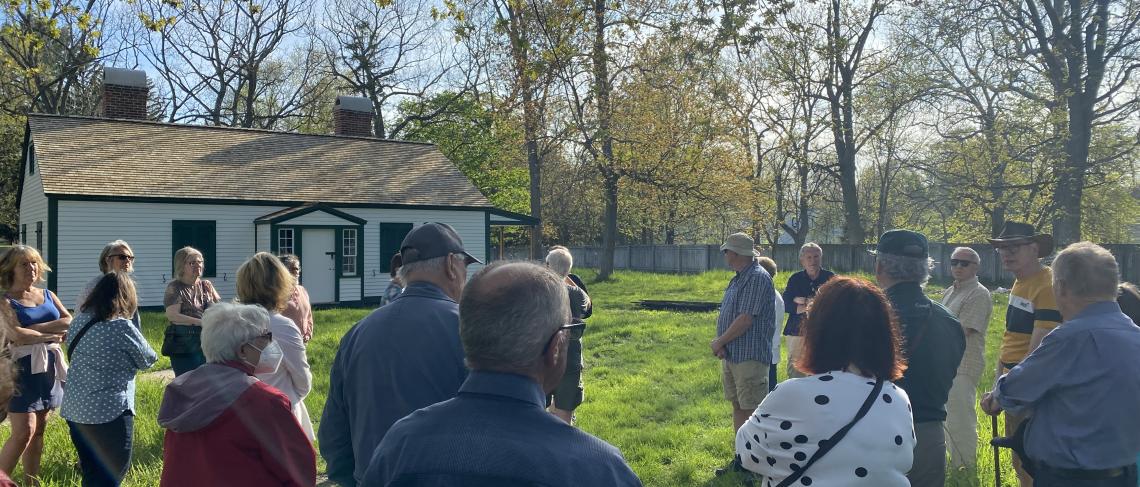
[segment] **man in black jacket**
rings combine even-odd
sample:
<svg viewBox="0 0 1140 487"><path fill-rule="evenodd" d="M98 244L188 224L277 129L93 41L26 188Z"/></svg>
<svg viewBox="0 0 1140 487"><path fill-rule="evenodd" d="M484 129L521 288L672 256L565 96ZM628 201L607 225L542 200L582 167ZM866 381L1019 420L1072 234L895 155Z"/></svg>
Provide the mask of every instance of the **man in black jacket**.
<svg viewBox="0 0 1140 487"><path fill-rule="evenodd" d="M585 328L570 330L566 372L548 402L552 402L551 412L569 424L573 424L575 410L584 400L584 390L582 380L583 361L582 356L582 338ZM554 273L563 278L569 296L572 322L581 323L592 314L592 303L584 284L578 276L570 273L573 265L572 255L565 246L553 246L546 257L546 264Z"/></svg>

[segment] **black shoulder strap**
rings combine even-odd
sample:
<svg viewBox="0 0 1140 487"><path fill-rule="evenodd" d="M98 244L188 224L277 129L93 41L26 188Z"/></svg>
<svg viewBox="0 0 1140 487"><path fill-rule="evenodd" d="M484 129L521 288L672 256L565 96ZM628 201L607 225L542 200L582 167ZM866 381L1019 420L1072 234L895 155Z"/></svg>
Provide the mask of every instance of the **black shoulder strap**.
<svg viewBox="0 0 1140 487"><path fill-rule="evenodd" d="M881 391L883 387L883 381L879 379L853 419L828 439L820 447L804 466L778 484L777 487L787 487L800 479L810 467L829 452L837 443L843 439L853 426L861 420L866 415Z"/></svg>
<svg viewBox="0 0 1140 487"><path fill-rule="evenodd" d="M66 352L67 358L70 362L74 349L93 324L99 321L93 316L76 334L68 346Z"/></svg>

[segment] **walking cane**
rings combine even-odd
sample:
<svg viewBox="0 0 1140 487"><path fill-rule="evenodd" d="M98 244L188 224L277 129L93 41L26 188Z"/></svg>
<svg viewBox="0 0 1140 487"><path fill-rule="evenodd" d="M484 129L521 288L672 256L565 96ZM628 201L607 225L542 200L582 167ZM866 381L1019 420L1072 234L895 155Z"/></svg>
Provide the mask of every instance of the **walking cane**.
<svg viewBox="0 0 1140 487"><path fill-rule="evenodd" d="M1001 487L1001 476L1000 471L1001 471L999 447L991 441L994 458L994 469L995 487ZM997 415L991 415L992 439L998 438L998 424Z"/></svg>

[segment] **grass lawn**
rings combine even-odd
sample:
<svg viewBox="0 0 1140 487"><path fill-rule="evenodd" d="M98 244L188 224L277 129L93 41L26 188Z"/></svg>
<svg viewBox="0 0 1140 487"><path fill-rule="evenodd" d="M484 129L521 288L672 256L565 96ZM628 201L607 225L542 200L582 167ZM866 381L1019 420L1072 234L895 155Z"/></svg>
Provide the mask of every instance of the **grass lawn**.
<svg viewBox="0 0 1140 487"><path fill-rule="evenodd" d="M596 308L585 337L586 401L577 412L579 427L619 447L635 471L647 486L740 486L739 477L713 478L713 470L731 459L733 443L730 406L724 401L720 381L720 365L707 348L715 333L715 313L686 313L637 310L631 302L641 299L670 299L718 301L731 274L725 270L685 276L619 272L611 281L589 285ZM161 470L162 431L155 420L164 384L152 379L139 379L134 462L125 486L157 486ZM309 359L314 375L314 390L305 401L315 422L319 420L328 390L328 373L340 337L357 321L369 313L370 309L334 309L315 312L316 333L309 345ZM78 486L78 474L73 468L76 457L64 422L54 415L48 427L43 466L44 486ZM980 413L979 472L952 472L947 486L992 485L993 461L988 443L990 419ZM987 361L992 364L1001 336L1006 296L997 294L987 342ZM159 312L143 314L145 334L157 351L166 321ZM1002 475L1005 485L1017 485L1005 450ZM162 357L154 370L169 368L169 360ZM984 377L979 390L991 388L992 377ZM776 283L781 290L789 274L781 274ZM582 274L589 284L594 273L582 269ZM0 427L0 438L7 438L8 425ZM931 290L939 290L944 286L930 285ZM785 378L782 364L779 378Z"/></svg>

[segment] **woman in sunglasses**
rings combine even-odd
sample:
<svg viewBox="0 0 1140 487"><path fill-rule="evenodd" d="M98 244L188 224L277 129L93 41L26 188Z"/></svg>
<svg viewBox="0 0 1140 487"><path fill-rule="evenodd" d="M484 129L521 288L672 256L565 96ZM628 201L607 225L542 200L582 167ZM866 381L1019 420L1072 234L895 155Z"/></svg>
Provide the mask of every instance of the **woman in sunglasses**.
<svg viewBox="0 0 1140 487"><path fill-rule="evenodd" d="M98 263L100 274L88 281L77 297L74 309L78 312L86 301L91 292L104 275L110 272L117 272L128 276L134 272L133 262L136 256L129 244L122 240L116 240L106 244L100 253ZM136 328L141 329L141 318L137 310L130 319Z"/></svg>
<svg viewBox="0 0 1140 487"><path fill-rule="evenodd" d="M275 343L278 338L270 331L271 315L261 306L221 303L211 306L201 317L201 347L207 363L177 378L166 387L158 415L158 423L165 429L160 487L195 486L267 486L312 487L316 481L316 456L312 445L292 414L289 398L282 392L258 379L255 374L280 368L282 358Z"/></svg>

